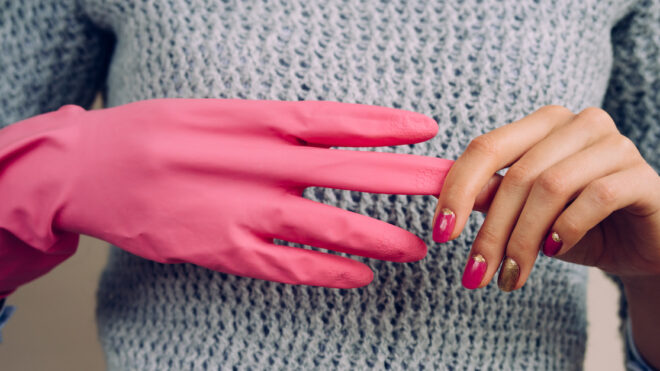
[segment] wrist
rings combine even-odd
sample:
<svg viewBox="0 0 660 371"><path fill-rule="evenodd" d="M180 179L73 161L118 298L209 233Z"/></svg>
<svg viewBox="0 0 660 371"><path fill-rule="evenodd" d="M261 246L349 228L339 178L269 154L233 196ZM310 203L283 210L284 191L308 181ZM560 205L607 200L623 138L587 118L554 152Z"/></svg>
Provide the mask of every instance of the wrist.
<svg viewBox="0 0 660 371"><path fill-rule="evenodd" d="M35 116L13 124L0 131L0 170L3 174L3 180L0 184L0 201L3 206L0 210L0 227L23 243L42 252L59 253L51 249L62 239L71 240L71 236L58 229L55 223L59 213L76 191L71 188L71 180L77 173L77 148L80 142L80 115L85 110L78 106L68 105L54 111Z"/></svg>
<svg viewBox="0 0 660 371"><path fill-rule="evenodd" d="M653 295L653 294L658 295L660 294L660 275L652 275L650 276L637 276L619 277L624 287L626 295L640 296Z"/></svg>
<svg viewBox="0 0 660 371"><path fill-rule="evenodd" d="M660 325L660 321L657 314L660 310L660 276L637 276L631 277L620 278L624 286L624 291L628 305L628 317L630 321L630 329L634 343L642 358L649 364L656 368L660 366L660 356L656 351L659 338L657 331Z"/></svg>

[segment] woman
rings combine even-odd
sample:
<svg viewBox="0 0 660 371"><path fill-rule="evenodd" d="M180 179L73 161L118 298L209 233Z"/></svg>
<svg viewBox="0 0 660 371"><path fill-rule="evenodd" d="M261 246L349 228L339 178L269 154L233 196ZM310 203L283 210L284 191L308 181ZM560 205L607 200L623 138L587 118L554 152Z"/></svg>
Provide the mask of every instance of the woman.
<svg viewBox="0 0 660 371"><path fill-rule="evenodd" d="M448 173L437 201L427 196L368 194L342 189L307 187L304 197L386 221L419 236L428 246L428 256L419 262L398 263L361 259L373 272L373 282L361 288L345 290L289 285L216 272L191 264L166 265L143 259L114 246L99 287L97 311L100 335L110 369L300 368L305 369L427 368L432 369L580 369L585 348L585 268L565 261L598 266L621 278L631 309L633 342L651 366L660 366L653 339L657 321L650 314L657 307L660 245L658 235L658 154L660 11L658 1L454 2L243 2L187 1L147 2L64 0L46 5L38 1L9 5L9 24L23 25L6 31L8 74L3 74L3 123L14 122L70 103L88 105L99 86L106 86L106 104L112 107L160 97L340 101L406 109L435 118L440 134L424 142L375 150L458 160ZM119 179L140 166L115 160L109 146L104 159L117 166L111 173L100 169L93 179ZM98 196L90 204L120 220L124 214L110 202L100 207ZM354 287L372 280L363 274L335 287ZM172 140L158 151L170 148L174 159L187 146ZM113 142L117 146L131 137L128 124ZM193 189L186 182L177 196L189 199ZM490 283L503 259L499 287ZM508 165L512 169L502 178L492 174ZM473 206L489 214L468 217ZM277 244L298 247L303 245L279 240ZM560 257L536 256L542 243L545 254ZM628 136L637 147L622 139L619 131ZM140 238L139 228L128 234Z"/></svg>

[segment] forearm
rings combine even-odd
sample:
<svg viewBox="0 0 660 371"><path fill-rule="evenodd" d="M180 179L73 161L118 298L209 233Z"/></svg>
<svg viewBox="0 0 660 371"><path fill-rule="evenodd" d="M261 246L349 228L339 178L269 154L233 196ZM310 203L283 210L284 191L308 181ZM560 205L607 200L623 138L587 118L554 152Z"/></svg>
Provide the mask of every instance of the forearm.
<svg viewBox="0 0 660 371"><path fill-rule="evenodd" d="M655 277L651 279L629 279L623 280L625 293L627 300L635 345L646 362L657 369L660 369L660 277Z"/></svg>

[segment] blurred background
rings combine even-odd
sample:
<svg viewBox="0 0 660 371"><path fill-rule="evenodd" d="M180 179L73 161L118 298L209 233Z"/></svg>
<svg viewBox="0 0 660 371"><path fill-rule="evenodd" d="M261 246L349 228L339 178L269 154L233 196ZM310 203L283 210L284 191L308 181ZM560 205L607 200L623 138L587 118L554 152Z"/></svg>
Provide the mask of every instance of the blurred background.
<svg viewBox="0 0 660 371"><path fill-rule="evenodd" d="M105 364L102 351L97 337L94 315L96 284L107 257L108 243L82 235L78 253L45 276L22 287L8 299L8 304L17 306L17 311L2 331L3 342L0 346L0 369L7 371L21 370L105 370ZM617 314L618 289L599 271L592 268L590 272L588 301L589 337L585 371L624 370L622 343L618 336L617 327L619 322Z"/></svg>

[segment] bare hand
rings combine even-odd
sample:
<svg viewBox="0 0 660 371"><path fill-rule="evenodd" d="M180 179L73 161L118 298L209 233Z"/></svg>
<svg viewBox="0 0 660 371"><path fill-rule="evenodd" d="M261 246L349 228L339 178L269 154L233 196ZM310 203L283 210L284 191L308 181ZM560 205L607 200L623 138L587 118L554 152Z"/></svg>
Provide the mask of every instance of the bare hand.
<svg viewBox="0 0 660 371"><path fill-rule="evenodd" d="M610 116L599 108L588 108L576 115L567 109L559 106L546 106L520 120L475 138L451 168L440 194L434 222L434 239L441 243L459 236L472 209L487 209L486 219L472 247L463 278L463 285L471 289L482 287L490 282L502 261L503 266L497 284L503 291L512 291L523 286L529 275L540 249L548 256L555 256L566 261L600 268L625 280L642 280L660 276L660 177L642 157L633 143L619 132ZM508 171L503 178L493 174L507 166Z"/></svg>

